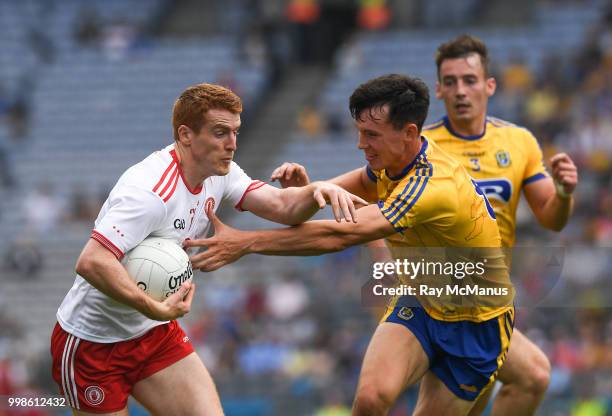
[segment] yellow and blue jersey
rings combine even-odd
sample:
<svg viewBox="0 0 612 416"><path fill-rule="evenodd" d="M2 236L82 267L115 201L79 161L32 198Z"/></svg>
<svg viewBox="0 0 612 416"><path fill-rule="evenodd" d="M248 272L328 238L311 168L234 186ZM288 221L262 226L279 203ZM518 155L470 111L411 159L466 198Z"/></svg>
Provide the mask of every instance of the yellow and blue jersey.
<svg viewBox="0 0 612 416"><path fill-rule="evenodd" d="M476 181L489 200L495 212L504 248L511 247L515 241L516 213L522 187L530 183L548 177L543 161L542 152L534 136L526 129L493 117L487 117L483 133L475 136L464 136L454 131L447 117L443 118L423 128L423 134L437 143L437 145L463 165L469 173Z"/></svg>
<svg viewBox="0 0 612 416"><path fill-rule="evenodd" d="M433 141L423 137L420 151L414 160L397 176L389 176L385 170L375 171L366 166L368 177L377 183L378 205L382 213L398 232L386 238L387 244L393 256L399 258L403 248L412 247L485 248L501 248L501 240L493 210L485 196L460 163L447 154ZM431 317L445 321L455 321L466 320L480 322L501 315L512 307L513 291L503 256L500 249L490 251L489 265L494 273L485 277L508 289L508 296L502 300L503 307L499 307L500 299L494 307L486 296L475 296L472 307L461 307L444 297L426 296L417 296L419 302Z"/></svg>

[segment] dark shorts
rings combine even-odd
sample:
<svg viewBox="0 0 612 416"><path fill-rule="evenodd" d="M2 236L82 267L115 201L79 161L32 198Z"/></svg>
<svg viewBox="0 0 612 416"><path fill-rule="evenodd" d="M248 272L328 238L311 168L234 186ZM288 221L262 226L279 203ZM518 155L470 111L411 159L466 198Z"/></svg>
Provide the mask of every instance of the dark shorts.
<svg viewBox="0 0 612 416"><path fill-rule="evenodd" d="M495 381L498 372L506 358L514 323L514 312L513 308L499 316L483 322L462 321L450 322L432 319L421 306L390 306L381 321L403 325L416 336L429 359L430 369L455 395L464 400L473 401L489 386Z"/></svg>

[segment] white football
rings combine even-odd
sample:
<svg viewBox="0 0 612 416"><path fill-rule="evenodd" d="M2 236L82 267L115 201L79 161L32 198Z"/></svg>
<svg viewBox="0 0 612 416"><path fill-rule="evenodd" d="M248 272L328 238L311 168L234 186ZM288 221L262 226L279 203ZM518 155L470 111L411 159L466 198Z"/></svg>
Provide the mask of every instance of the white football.
<svg viewBox="0 0 612 416"><path fill-rule="evenodd" d="M172 294L176 292L183 282L192 279L193 275L192 267L187 253L174 241L167 239L155 237L149 237L127 253L122 262L128 273L141 289L145 291L152 299L162 301Z"/></svg>

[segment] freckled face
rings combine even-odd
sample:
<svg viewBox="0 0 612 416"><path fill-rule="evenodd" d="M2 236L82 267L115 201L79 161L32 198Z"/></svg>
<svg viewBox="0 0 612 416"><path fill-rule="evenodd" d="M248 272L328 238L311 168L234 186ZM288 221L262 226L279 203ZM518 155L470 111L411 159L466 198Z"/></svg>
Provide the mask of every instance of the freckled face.
<svg viewBox="0 0 612 416"><path fill-rule="evenodd" d="M229 111L220 109L211 109L205 115L206 121L198 134L193 137L190 148L191 155L194 161L200 166L206 167L210 176L223 176L229 173L230 165L237 147L237 137L241 123L240 114L233 113Z"/></svg>

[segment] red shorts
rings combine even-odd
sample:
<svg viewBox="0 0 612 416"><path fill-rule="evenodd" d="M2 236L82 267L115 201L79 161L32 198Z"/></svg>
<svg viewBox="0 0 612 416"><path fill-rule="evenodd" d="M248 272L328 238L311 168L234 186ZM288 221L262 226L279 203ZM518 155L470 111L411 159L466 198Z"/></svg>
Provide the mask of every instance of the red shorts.
<svg viewBox="0 0 612 416"><path fill-rule="evenodd" d="M102 413L118 411L126 407L128 398L133 386L139 381L169 366L185 357L195 350L185 333L176 321L155 327L142 336L135 339L114 343L95 343L77 338L63 330L60 325L56 324L51 339L51 352L53 360L52 376L60 387L60 391L65 397L69 405L76 409L89 412Z"/></svg>

